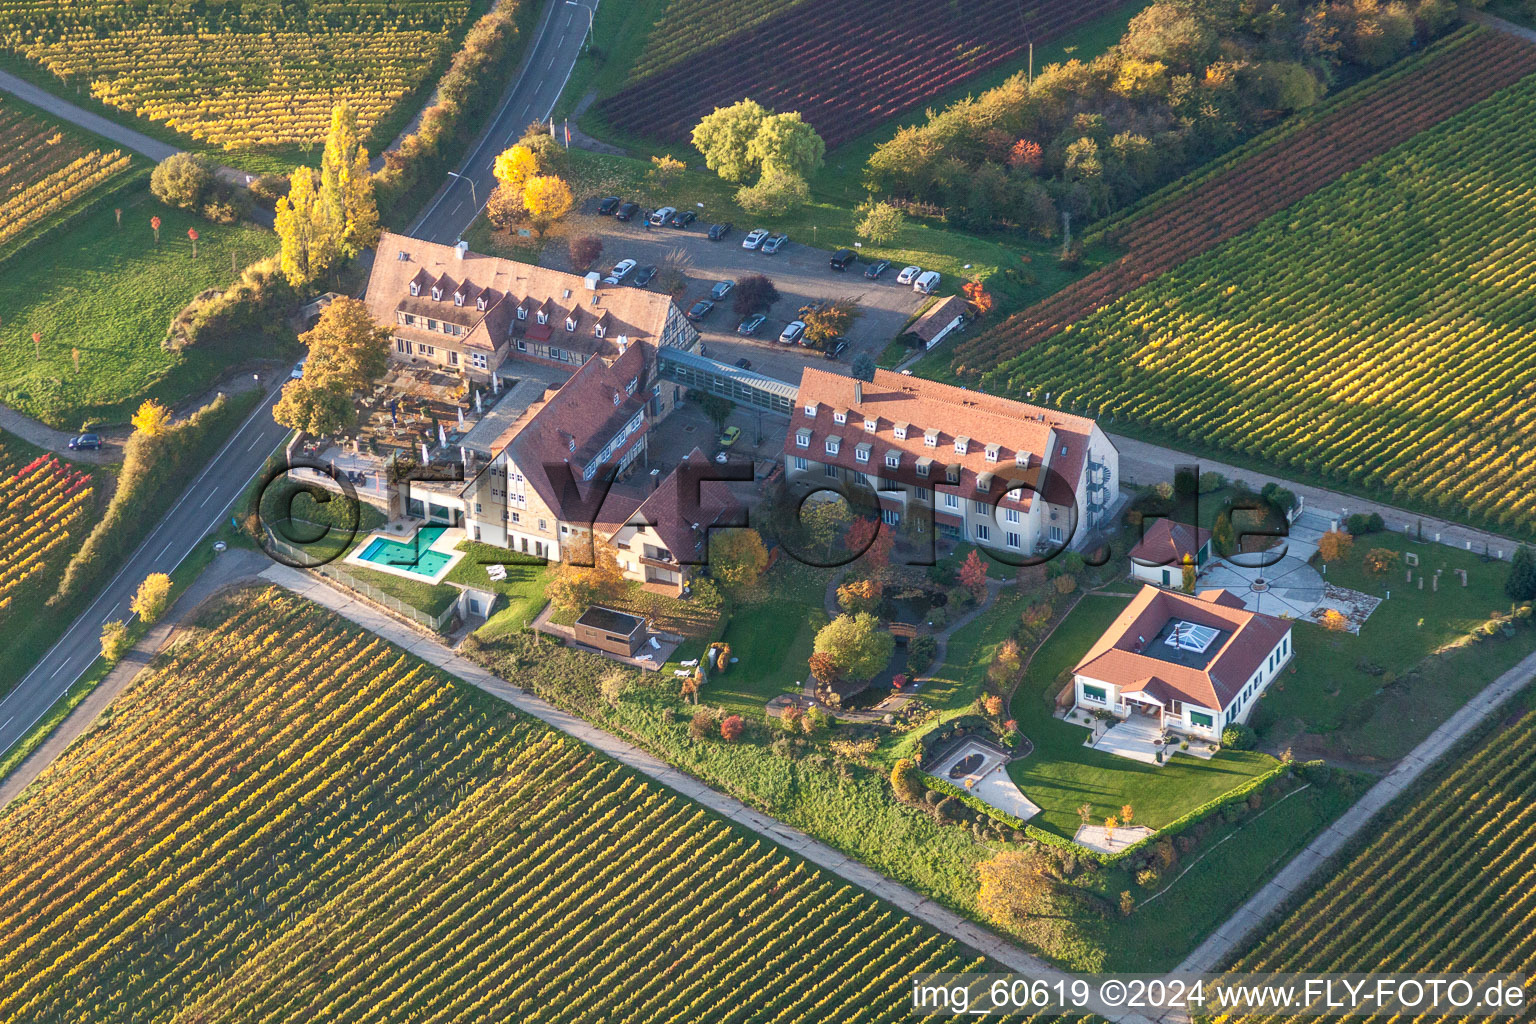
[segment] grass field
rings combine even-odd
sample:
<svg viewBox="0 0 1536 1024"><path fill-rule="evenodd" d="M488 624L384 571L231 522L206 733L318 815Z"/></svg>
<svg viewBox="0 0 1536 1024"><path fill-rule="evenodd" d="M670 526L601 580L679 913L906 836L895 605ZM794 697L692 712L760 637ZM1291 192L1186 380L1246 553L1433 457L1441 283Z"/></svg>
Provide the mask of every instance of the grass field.
<svg viewBox="0 0 1536 1024"><path fill-rule="evenodd" d="M1536 296L1521 285L1536 257L1536 244L1522 226L1536 213L1536 143L1522 127L1536 114L1536 75L1427 130L1233 240L1180 266L1049 338L981 374L990 390L1050 390L1057 404L1088 408L1138 426L1152 439L1225 451L1276 467L1284 474L1327 482L1407 506L1529 536L1536 521L1536 414L1531 400L1536 359Z"/></svg>
<svg viewBox="0 0 1536 1024"><path fill-rule="evenodd" d="M53 426L72 431L85 421L124 422L137 402L148 396L174 402L208 386L224 368L194 349L178 357L160 347L172 318L198 291L232 281L231 259L241 267L276 251L276 236L250 224L219 226L161 204L136 189L85 214L60 233L36 243L3 264L0 287L0 401ZM194 259L186 230L195 227L199 231L198 254ZM158 246L149 221L155 215L162 219ZM114 212L123 210L120 227ZM42 335L35 347L32 333Z"/></svg>
<svg viewBox="0 0 1536 1024"><path fill-rule="evenodd" d="M127 173L135 163L129 153L106 146L102 141L65 125L8 96L0 99L0 182L0 260L55 219L91 199L101 187Z"/></svg>
<svg viewBox="0 0 1536 1024"><path fill-rule="evenodd" d="M100 0L88 0L63 8L30 0L0 1L0 22L10 29L3 42L14 63L26 62L37 79L64 96L79 90L126 121L145 121L188 139L231 153L297 153L323 138L334 100L345 95L355 107L365 134L378 126L386 137L403 125L402 102L416 95L442 65L474 14L486 6L473 0L409 0L387 5L354 5L335 0L306 0L285 6L247 3L181 10L163 2L123 7Z"/></svg>
<svg viewBox="0 0 1536 1024"><path fill-rule="evenodd" d="M362 631L290 595L249 589L234 596L115 705L105 721L49 768L35 789L0 816L0 846L9 869L0 884L0 914L12 939L1 950L0 1015L82 1021L133 1020L290 1021L295 1005L329 1021L480 1016L536 1021L748 1019L857 1022L904 1016L913 971L986 969L985 962L862 893L490 699L451 681ZM67 983L87 971L90 985Z"/></svg>
<svg viewBox="0 0 1536 1024"><path fill-rule="evenodd" d="M1238 961L1234 970L1268 972L1411 972L1506 971L1524 977L1536 966L1536 934L1529 926L1534 897L1522 881L1532 870L1536 817L1536 761L1529 756L1536 730L1527 695L1518 722L1509 722L1472 750L1450 759L1435 785L1388 810L1363 832L1364 846L1324 873L1321 889L1266 931L1258 946ZM1468 1018L1429 1015L1418 1020L1463 1020ZM1302 1018L1265 1016L1267 1022Z"/></svg>

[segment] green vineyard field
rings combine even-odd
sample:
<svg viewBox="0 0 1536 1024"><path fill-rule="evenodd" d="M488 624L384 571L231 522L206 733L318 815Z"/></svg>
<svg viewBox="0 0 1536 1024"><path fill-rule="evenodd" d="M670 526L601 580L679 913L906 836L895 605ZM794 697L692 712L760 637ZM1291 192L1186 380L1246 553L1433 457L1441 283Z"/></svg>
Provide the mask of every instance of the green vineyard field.
<svg viewBox="0 0 1536 1024"><path fill-rule="evenodd" d="M317 607L275 590L244 590L207 613L199 629L118 701L109 719L68 751L0 821L0 1020L45 1022L484 1021L872 1022L905 1019L912 972L986 967L950 940L755 836L739 833L703 809L437 672Z"/></svg>
<svg viewBox="0 0 1536 1024"><path fill-rule="evenodd" d="M199 140L234 151L308 144L323 138L335 99L350 99L365 133L383 120L425 80L471 14L471 0L399 0L393 3L310 0L278 5L249 2L185 5L156 0L131 4L86 0L63 5L47 0L0 0L0 47L41 66L69 87L82 85L102 103L166 125Z"/></svg>
<svg viewBox="0 0 1536 1024"><path fill-rule="evenodd" d="M1536 136L1527 129L1536 117L1536 75L1450 118L1213 250L1188 261L981 375L989 389L1049 396L1050 403L1149 427L1170 441L1186 440L1348 485L1399 504L1464 517L1501 529L1530 533L1536 518L1536 291L1529 286L1536 267Z"/></svg>
<svg viewBox="0 0 1536 1024"><path fill-rule="evenodd" d="M1330 874L1330 882L1269 932L1268 937L1232 968L1238 972L1411 972L1504 971L1527 976L1536 966L1536 933L1529 925L1536 898L1527 883L1536 865L1536 760L1530 754L1536 739L1536 715L1527 713L1520 722L1502 731L1462 759L1436 787L1386 821L1367 827L1376 836L1348 863ZM1255 1023L1260 1017L1227 1018ZM1271 1016L1266 1021L1305 1019ZM1416 1017L1420 1021L1458 1018Z"/></svg>

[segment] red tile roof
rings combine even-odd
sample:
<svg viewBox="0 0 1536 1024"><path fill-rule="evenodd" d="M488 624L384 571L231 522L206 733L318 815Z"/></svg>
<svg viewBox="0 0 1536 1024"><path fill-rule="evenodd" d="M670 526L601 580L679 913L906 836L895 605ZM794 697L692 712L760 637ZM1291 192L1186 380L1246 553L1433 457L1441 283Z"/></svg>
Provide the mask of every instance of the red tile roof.
<svg viewBox="0 0 1536 1024"><path fill-rule="evenodd" d="M1224 590L1206 590L1196 597L1145 586L1074 668L1075 673L1119 687L1124 692L1144 692L1166 702L1167 696L1206 708L1224 711L1291 628L1287 620L1245 610L1240 598ZM1203 670L1142 654L1169 622L1175 619L1230 632Z"/></svg>
<svg viewBox="0 0 1536 1024"><path fill-rule="evenodd" d="M1194 558L1211 537L1211 531L1181 523L1177 523L1166 517L1156 520L1148 527L1142 539L1130 552L1131 557L1147 564L1160 566L1181 564L1186 556Z"/></svg>

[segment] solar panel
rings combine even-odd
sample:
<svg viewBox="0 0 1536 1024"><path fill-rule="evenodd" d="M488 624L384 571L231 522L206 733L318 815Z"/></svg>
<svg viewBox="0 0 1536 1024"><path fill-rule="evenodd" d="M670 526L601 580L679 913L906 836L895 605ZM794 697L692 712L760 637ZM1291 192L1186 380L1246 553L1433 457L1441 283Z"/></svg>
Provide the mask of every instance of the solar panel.
<svg viewBox="0 0 1536 1024"><path fill-rule="evenodd" d="M1175 623L1164 643L1172 648L1204 653L1219 634L1218 629L1203 625L1181 621Z"/></svg>

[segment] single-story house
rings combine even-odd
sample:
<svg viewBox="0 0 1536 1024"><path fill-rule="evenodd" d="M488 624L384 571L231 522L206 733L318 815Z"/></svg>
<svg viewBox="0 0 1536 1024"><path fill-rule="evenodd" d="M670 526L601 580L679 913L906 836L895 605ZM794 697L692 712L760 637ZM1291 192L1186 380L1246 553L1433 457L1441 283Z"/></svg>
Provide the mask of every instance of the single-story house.
<svg viewBox="0 0 1536 1024"><path fill-rule="evenodd" d="M915 320L905 333L915 336L926 350L931 350L953 331L960 327L965 321L968 307L965 300L957 296L949 296L939 301Z"/></svg>
<svg viewBox="0 0 1536 1024"><path fill-rule="evenodd" d="M1196 596L1145 586L1073 670L1076 707L1091 711L1107 711L1123 720L1135 715L1153 716L1162 728L1217 743L1226 725L1246 721L1255 701L1293 656L1290 621L1247 610L1239 597L1223 589L1204 590Z"/></svg>
<svg viewBox="0 0 1536 1024"><path fill-rule="evenodd" d="M1203 568L1211 558L1211 531L1163 517L1157 519L1145 529L1142 539L1130 552L1132 579L1166 588L1178 588L1182 586L1182 567L1187 557L1193 561L1197 569Z"/></svg>

